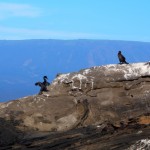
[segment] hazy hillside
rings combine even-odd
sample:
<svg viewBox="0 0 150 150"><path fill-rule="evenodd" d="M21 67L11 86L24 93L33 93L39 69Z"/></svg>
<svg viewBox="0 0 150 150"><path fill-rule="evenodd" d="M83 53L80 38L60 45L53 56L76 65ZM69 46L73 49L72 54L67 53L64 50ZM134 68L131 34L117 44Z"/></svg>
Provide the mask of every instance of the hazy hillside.
<svg viewBox="0 0 150 150"><path fill-rule="evenodd" d="M35 87L34 84L37 81L42 80L42 76L46 74L49 78L49 81L53 80L53 79L57 73L63 73L77 71L85 68L107 64L114 64L118 63L117 52L121 50L129 63L138 62L145 62L150 60L150 43L138 42L120 41L98 40L33 40L11 41L0 41L0 49L1 53L0 66L1 73L0 74L0 101L4 101L21 97L28 95L36 94L39 90L39 87Z"/></svg>

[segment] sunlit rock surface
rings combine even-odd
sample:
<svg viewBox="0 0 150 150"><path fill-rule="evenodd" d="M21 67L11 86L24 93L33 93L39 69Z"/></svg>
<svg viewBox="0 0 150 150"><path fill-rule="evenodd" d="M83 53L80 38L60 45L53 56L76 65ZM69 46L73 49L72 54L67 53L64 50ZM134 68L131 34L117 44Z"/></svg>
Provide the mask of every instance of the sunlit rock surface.
<svg viewBox="0 0 150 150"><path fill-rule="evenodd" d="M73 149L82 150L86 149L90 150L105 149L126 149L133 148L133 144L140 140L149 138L150 134L150 63L137 63L135 64L131 64L99 66L72 73L64 74L59 74L48 88L49 91L39 95L30 96L0 104L0 115L1 119L0 132L1 139L0 144L3 149L15 149L19 148L38 149ZM9 140L6 139L9 135Z"/></svg>

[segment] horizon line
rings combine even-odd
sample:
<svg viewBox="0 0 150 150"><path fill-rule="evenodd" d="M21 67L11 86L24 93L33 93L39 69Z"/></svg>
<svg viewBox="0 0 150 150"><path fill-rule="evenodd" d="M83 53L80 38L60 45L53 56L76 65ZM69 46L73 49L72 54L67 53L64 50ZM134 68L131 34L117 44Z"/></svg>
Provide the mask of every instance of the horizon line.
<svg viewBox="0 0 150 150"><path fill-rule="evenodd" d="M110 39L94 39L90 38L92 39L88 38L90 39L85 38L81 38L80 40L80 38L76 39L61 39L57 38L59 39L55 38L34 38L36 39L32 38L34 39L0 39L0 41L23 41L38 40L51 40L66 41L71 41L84 40L99 41L113 41L128 42L139 42L146 43L150 43L150 41L145 41L131 40L124 40Z"/></svg>

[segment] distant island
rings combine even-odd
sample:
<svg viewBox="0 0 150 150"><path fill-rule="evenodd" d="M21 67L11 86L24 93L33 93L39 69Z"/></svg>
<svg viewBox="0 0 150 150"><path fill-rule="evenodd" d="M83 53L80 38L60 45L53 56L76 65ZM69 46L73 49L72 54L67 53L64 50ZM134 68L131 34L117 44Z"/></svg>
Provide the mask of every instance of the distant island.
<svg viewBox="0 0 150 150"><path fill-rule="evenodd" d="M0 40L0 47L1 53L0 66L1 70L0 79L0 90L1 88L0 101L2 102L10 100L15 99L28 95L32 95L38 93L39 88L34 86L35 82L40 80L45 74L49 76L49 80L52 81L57 74L77 71L91 67L96 66L112 64L118 64L119 62L117 56L118 51L121 50L124 55L126 56L127 62L131 63L144 62L148 62L150 59L150 43L144 42L127 41L101 40L65 40L55 40L51 39L47 40L41 40Z"/></svg>

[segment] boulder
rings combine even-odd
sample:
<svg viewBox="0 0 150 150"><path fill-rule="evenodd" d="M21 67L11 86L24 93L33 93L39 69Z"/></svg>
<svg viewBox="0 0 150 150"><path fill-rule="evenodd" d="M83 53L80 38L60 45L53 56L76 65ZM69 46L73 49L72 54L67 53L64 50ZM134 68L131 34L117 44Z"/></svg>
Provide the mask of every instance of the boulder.
<svg viewBox="0 0 150 150"><path fill-rule="evenodd" d="M41 138L41 136L45 138L47 142L43 148L44 149L48 149L49 147L62 148L73 148L94 150L94 146L100 149L109 148L107 147L116 144L119 149L118 142L119 144L121 137L123 142L128 141L128 146L137 140L144 138L148 138L149 134L146 132L150 131L149 124L150 126L150 67L149 63L137 63L133 64L123 64L100 66L90 68L67 74L59 74L48 88L48 92L45 92L41 95L35 95L26 97L0 104L0 118L1 118L9 122L15 129L25 135L24 138L27 140L23 141L22 135L20 139L21 146L29 145L36 149L37 145L32 143L35 139L35 135ZM101 140L104 136L110 139L110 137L114 138L114 142L111 142L104 139L104 143L100 143L94 142ZM62 141L64 142L67 138L72 139L66 145L62 146ZM134 141L127 140L127 132L132 130L133 134L128 132L128 136ZM121 145L121 148L127 148L127 145ZM51 142L47 140L48 136L51 140ZM10 132L14 137L17 132L14 134ZM13 141L11 145L15 145ZM52 136L56 137L53 140ZM88 140L90 144L89 147ZM15 146L10 148L15 148ZM56 145L60 145L60 147Z"/></svg>

